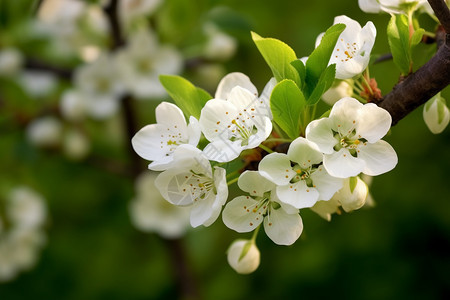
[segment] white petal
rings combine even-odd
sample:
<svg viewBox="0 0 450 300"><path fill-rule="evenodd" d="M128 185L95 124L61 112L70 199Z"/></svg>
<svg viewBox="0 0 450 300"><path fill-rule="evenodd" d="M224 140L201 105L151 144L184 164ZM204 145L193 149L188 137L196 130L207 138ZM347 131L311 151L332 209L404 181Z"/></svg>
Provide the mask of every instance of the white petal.
<svg viewBox="0 0 450 300"><path fill-rule="evenodd" d="M240 189L248 193L253 196L258 196L263 197L264 193L271 190L275 188L275 184L270 181L262 176L258 171L246 171L241 174L238 180L238 185Z"/></svg>
<svg viewBox="0 0 450 300"><path fill-rule="evenodd" d="M208 144L203 151L204 155L210 160L221 162L228 162L233 160L239 156L243 149L244 148L240 146L241 142L239 141L232 142L227 140L218 140Z"/></svg>
<svg viewBox="0 0 450 300"><path fill-rule="evenodd" d="M187 137L187 125L182 111L174 104L167 102L163 102L157 106L155 110L156 120L158 124L164 124L169 128L181 133L183 137Z"/></svg>
<svg viewBox="0 0 450 300"><path fill-rule="evenodd" d="M391 170L395 167L398 162L398 158L395 151L390 144L382 140L381 140L373 144L367 143L366 145L362 145L357 149L361 151L358 154L358 158L365 161L365 167L362 172L368 175L374 176L382 174L387 172Z"/></svg>
<svg viewBox="0 0 450 300"><path fill-rule="evenodd" d="M385 109L381 108L376 105L372 103L369 103L364 105L362 109L359 112L356 130L356 134L361 136L366 139L370 143L374 143L382 138L389 130L391 126L392 120L391 116Z"/></svg>
<svg viewBox="0 0 450 300"><path fill-rule="evenodd" d="M259 202L248 196L240 196L235 198L226 205L223 211L222 216L223 221L226 226L231 229L241 233L244 232L249 232L255 229L263 220L263 214L266 210L263 206L259 206Z"/></svg>
<svg viewBox="0 0 450 300"><path fill-rule="evenodd" d="M338 151L332 154L328 154L324 155L324 166L330 175L335 177L342 178L346 178L356 176L363 171L365 167L365 163L363 159L358 156L358 158L353 157L347 149L343 148Z"/></svg>
<svg viewBox="0 0 450 300"><path fill-rule="evenodd" d="M222 209L222 207L225 203L228 197L228 187L226 177L226 170L220 167L215 166L214 171L214 184L216 191L216 197L212 207L213 208L213 212L209 219L202 224L205 226L209 226L216 221Z"/></svg>
<svg viewBox="0 0 450 300"><path fill-rule="evenodd" d="M339 132L346 136L348 134L353 130L356 125L357 118L360 110L363 109L363 105L357 100L353 98L349 97L345 97L335 103L330 113L329 119L332 120L332 128L337 132Z"/></svg>
<svg viewBox="0 0 450 300"><path fill-rule="evenodd" d="M259 164L258 170L260 174L274 183L278 185L283 185L288 184L292 177L294 177L297 173L292 170L291 163L289 159L286 154L280 153L271 153L262 159Z"/></svg>
<svg viewBox="0 0 450 300"><path fill-rule="evenodd" d="M227 100L231 91L234 87L239 86L250 91L253 95L257 96L258 93L256 88L250 80L249 77L242 73L238 72L234 72L229 74L228 74L220 81L215 94L215 99L220 99Z"/></svg>
<svg viewBox="0 0 450 300"><path fill-rule="evenodd" d="M231 122L238 117L238 111L235 106L231 103L227 101L218 99L213 99L208 101L202 109L199 121L200 127L202 131L206 138L210 141L223 140L227 140L230 138L230 134L228 128L232 123Z"/></svg>
<svg viewBox="0 0 450 300"><path fill-rule="evenodd" d="M210 193L207 197L193 203L191 210L190 220L191 226L195 228L201 225L209 226L204 223L209 223L209 225L213 223L220 213L220 208L214 207L214 203L216 199L216 195L214 193ZM215 219L212 221L211 223L211 219Z"/></svg>
<svg viewBox="0 0 450 300"><path fill-rule="evenodd" d="M322 162L323 156L316 144L313 143L302 137L299 137L293 141L290 145L288 150L287 155L290 160L299 164L302 169L305 169L309 167L314 164L318 164Z"/></svg>
<svg viewBox="0 0 450 300"><path fill-rule="evenodd" d="M308 187L302 179L301 181L282 186L278 186L276 190L277 195L279 199L283 202L293 206L298 209L314 206L313 205L317 202L319 197L319 191L315 188Z"/></svg>
<svg viewBox="0 0 450 300"><path fill-rule="evenodd" d="M330 154L334 152L334 146L339 142L333 137L332 126L332 121L328 118L324 118L317 120L315 120L309 123L306 129L306 137L308 140L313 142L319 147L320 151L326 154Z"/></svg>
<svg viewBox="0 0 450 300"><path fill-rule="evenodd" d="M254 119L253 125L254 124L255 125L257 129L257 133L250 136L248 140L248 145L243 148L245 149L251 149L259 146L262 142L266 140L271 133L272 131L272 124L271 120L267 117L266 116L262 116L262 117Z"/></svg>
<svg viewBox="0 0 450 300"><path fill-rule="evenodd" d="M314 187L318 190L319 194L319 200L327 200L331 199L338 190L342 188L344 180L341 178L337 178L332 176L328 174L323 166L320 166L311 176Z"/></svg>
<svg viewBox="0 0 450 300"><path fill-rule="evenodd" d="M273 90L273 89L277 83L276 79L273 76L268 82L264 88L259 98L260 102L259 109L261 114L267 115L272 121L273 118L272 113L270 107L270 97Z"/></svg>
<svg viewBox="0 0 450 300"><path fill-rule="evenodd" d="M169 155L170 156L164 156L154 161L148 165L148 169L155 171L164 171L166 170L172 165L173 161L173 156Z"/></svg>
<svg viewBox="0 0 450 300"><path fill-rule="evenodd" d="M340 15L342 16L336 16L334 20L334 24L344 24L347 26L346 27L340 36L344 41L350 42L351 45L352 43L360 32L361 28L360 24L356 21L344 15Z"/></svg>
<svg viewBox="0 0 450 300"><path fill-rule="evenodd" d="M322 100L331 106L339 100L345 97L349 97L352 95L353 91L353 87L346 81L335 81L334 85L322 95Z"/></svg>
<svg viewBox="0 0 450 300"><path fill-rule="evenodd" d="M135 134L131 141L133 149L138 155L147 160L158 160L166 156L169 151L169 148L166 143L162 144L161 135L166 134L167 130L166 126L158 124L152 124L144 127Z"/></svg>
<svg viewBox="0 0 450 300"><path fill-rule="evenodd" d="M279 245L291 245L298 239L301 234L303 230L303 225L301 217L298 213L294 214L288 214L281 208L277 209L270 209L270 215L264 219L264 228L266 233L273 242Z"/></svg>
<svg viewBox="0 0 450 300"><path fill-rule="evenodd" d="M312 211L316 213L323 218L328 221L331 221L331 214L339 212L339 208L340 204L336 199L334 196L333 198L327 201L319 201L312 207L311 208Z"/></svg>
<svg viewBox="0 0 450 300"><path fill-rule="evenodd" d="M378 0L358 0L358 3L361 10L367 13L378 13L381 11L380 6L380 4L376 1Z"/></svg>
<svg viewBox="0 0 450 300"><path fill-rule="evenodd" d="M113 95L106 95L84 94L91 99L87 99L86 106L89 113L91 117L98 119L104 119L109 117L113 115L118 111L119 105L119 98Z"/></svg>
<svg viewBox="0 0 450 300"><path fill-rule="evenodd" d="M198 121L195 117L191 116L190 116L189 120L189 124L187 128L188 134L189 139L188 142L190 145L197 146L201 136L201 131L200 126Z"/></svg>
<svg viewBox="0 0 450 300"><path fill-rule="evenodd" d="M155 181L155 185L158 189L164 199L175 205L185 206L192 204L193 200L190 194L190 191L183 191L183 185L185 181L184 177L192 175L187 171L175 169L169 169L159 174Z"/></svg>
<svg viewBox="0 0 450 300"><path fill-rule="evenodd" d="M446 103L445 99L440 96L440 94L437 94L424 105L423 113L423 117L426 124L430 131L434 134L438 134L442 132L447 126L450 120L450 113ZM438 117L441 113L441 119Z"/></svg>
<svg viewBox="0 0 450 300"><path fill-rule="evenodd" d="M234 104L239 111L243 111L244 109L249 110L252 108L256 108L258 105L258 100L257 96L246 89L243 88L239 86L233 88L229 94L228 99L229 102Z"/></svg>

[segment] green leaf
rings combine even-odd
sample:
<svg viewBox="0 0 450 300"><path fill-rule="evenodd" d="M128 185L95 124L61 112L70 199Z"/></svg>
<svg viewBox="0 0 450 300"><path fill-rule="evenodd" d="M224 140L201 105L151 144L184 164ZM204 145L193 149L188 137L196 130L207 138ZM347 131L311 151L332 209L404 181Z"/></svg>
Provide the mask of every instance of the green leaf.
<svg viewBox="0 0 450 300"><path fill-rule="evenodd" d="M340 35L344 30L346 26L343 24L336 24L331 27L327 30L322 38L321 42L317 48L312 52L308 59L306 63L306 73L307 95L309 95L314 89L320 77L327 67L331 56L334 49L337 41Z"/></svg>
<svg viewBox="0 0 450 300"><path fill-rule="evenodd" d="M299 131L301 118L301 114L306 104L306 101L303 94L294 81L286 79L277 84L274 88L271 95L270 102L274 122L287 134L289 138L294 139L299 136Z"/></svg>
<svg viewBox="0 0 450 300"><path fill-rule="evenodd" d="M272 71L274 76L278 82L282 81L284 79L289 79L294 81L295 83L300 84L299 79L299 75L297 71L290 63L298 58L295 53L288 45L281 41L276 39L270 38L263 38L256 33L252 32L252 38L255 44L268 65Z"/></svg>
<svg viewBox="0 0 450 300"><path fill-rule="evenodd" d="M356 187L358 181L358 177L351 177L350 176L349 181L350 192L353 193L353 192Z"/></svg>
<svg viewBox="0 0 450 300"><path fill-rule="evenodd" d="M331 64L333 65L328 66L325 70L320 77L318 82L308 99L307 102L308 105L313 105L317 103L321 98L324 93L331 87L333 83L335 78L336 68L336 64Z"/></svg>
<svg viewBox="0 0 450 300"><path fill-rule="evenodd" d="M393 57L394 62L400 70L403 75L409 74L411 66L411 51L409 41L409 27L407 17L403 15L392 15L392 16L387 28L388 41Z"/></svg>
<svg viewBox="0 0 450 300"><path fill-rule="evenodd" d="M423 35L425 31L423 28L418 28L413 34L411 38L411 47L413 47L417 45L421 42Z"/></svg>
<svg viewBox="0 0 450 300"><path fill-rule="evenodd" d="M159 77L160 81L166 90L175 102L178 107L182 110L187 117L192 116L199 119L201 110L204 106L206 102L212 98L210 94L204 90L195 86L187 80L179 76L173 75L160 75Z"/></svg>
<svg viewBox="0 0 450 300"><path fill-rule="evenodd" d="M329 117L329 116L331 112L331 108L329 109L322 114L318 119L325 118L325 117Z"/></svg>
<svg viewBox="0 0 450 300"><path fill-rule="evenodd" d="M297 71L297 72L299 75L299 87L301 90L304 85L306 74L306 68L302 61L298 59L295 60L291 62L291 64Z"/></svg>

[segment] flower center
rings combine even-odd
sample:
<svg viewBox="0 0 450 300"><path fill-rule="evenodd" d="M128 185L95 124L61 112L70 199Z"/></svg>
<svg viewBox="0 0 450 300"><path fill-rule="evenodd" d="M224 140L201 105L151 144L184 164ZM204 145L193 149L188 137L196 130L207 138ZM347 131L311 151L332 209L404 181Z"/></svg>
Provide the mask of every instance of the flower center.
<svg viewBox="0 0 450 300"><path fill-rule="evenodd" d="M311 178L311 175L319 169L320 164L318 165L312 165L306 168L301 168L300 165L296 164L291 168L297 173L294 177L291 178L290 183L296 183L302 180L305 181L306 185L309 187L315 187ZM293 188L292 185L291 188Z"/></svg>
<svg viewBox="0 0 450 300"><path fill-rule="evenodd" d="M342 38L341 40L340 47L336 49L337 53L336 58L338 58L341 62L345 62L354 57L357 53L358 48L356 42L351 43L351 44L347 42L347 44Z"/></svg>
<svg viewBox="0 0 450 300"><path fill-rule="evenodd" d="M215 188L213 179L202 174L198 174L191 170L189 175L185 175L185 180L180 187L183 192L189 194L193 202L196 202L203 199L207 198L210 193L215 191Z"/></svg>
<svg viewBox="0 0 450 300"><path fill-rule="evenodd" d="M255 125L251 124L246 124L244 120L239 121L239 117L236 117L238 118L232 120L230 127L231 131L231 135L232 135L230 139L232 141L241 140L241 146L244 146L248 145L248 141L251 136L257 133L258 130Z"/></svg>

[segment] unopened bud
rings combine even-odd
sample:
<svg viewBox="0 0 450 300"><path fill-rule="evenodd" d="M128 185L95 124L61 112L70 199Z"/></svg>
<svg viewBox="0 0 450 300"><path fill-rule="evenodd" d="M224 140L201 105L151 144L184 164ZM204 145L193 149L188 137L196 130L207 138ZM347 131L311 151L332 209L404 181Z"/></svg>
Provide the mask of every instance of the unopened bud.
<svg viewBox="0 0 450 300"><path fill-rule="evenodd" d="M260 253L254 241L250 240L235 240L231 245L228 250L227 255L228 262L233 269L237 272L241 274L249 274L253 272L258 268L260 261Z"/></svg>

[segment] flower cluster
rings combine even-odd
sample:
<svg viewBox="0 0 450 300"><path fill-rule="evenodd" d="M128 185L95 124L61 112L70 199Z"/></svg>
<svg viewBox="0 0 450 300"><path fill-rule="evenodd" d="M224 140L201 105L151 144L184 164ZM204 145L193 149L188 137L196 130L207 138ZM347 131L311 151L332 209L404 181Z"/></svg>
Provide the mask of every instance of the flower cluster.
<svg viewBox="0 0 450 300"><path fill-rule="evenodd" d="M19 273L32 267L37 262L39 251L45 243L46 237L43 228L47 213L45 203L41 196L28 187L23 186L17 187L11 191L6 201L5 214L0 217L0 281L9 281L16 277Z"/></svg>
<svg viewBox="0 0 450 300"><path fill-rule="evenodd" d="M235 241L228 251L228 261L237 272L245 274L252 272L259 266L260 254L255 241L261 226L273 242L280 245L291 245L299 238L303 230L303 222L299 211L309 208L329 221L332 213L339 212L340 207L347 212L358 209L364 205L369 197L368 184L362 180L363 176L376 176L392 170L397 165L397 156L392 147L381 139L388 133L392 122L390 114L385 110L372 103L364 104L352 97L341 97L324 117L316 119L305 107L314 106L318 100L306 100L307 90L299 87L295 78L277 79L278 73L274 71L274 78L270 79L261 94L246 75L238 72L228 74L219 83L214 97L210 96L199 100L199 95L207 93L183 81L176 82L196 92L178 94L177 89L167 84L168 90L182 110L175 104L163 102L156 109L156 123L143 127L132 139L132 145L137 154L150 162L149 169L160 172L153 183L163 198L173 205L187 208L190 213L190 222L193 227L210 225L217 220L223 207L222 220L227 227L240 233L254 232L252 239ZM330 59L327 69L336 68L335 78L348 79L359 76L367 66L376 31L370 22L363 30L356 22L342 15L336 19L336 23L345 22L348 26L336 40L336 46L317 45L316 51L325 51L323 47L329 47ZM243 194L228 200L228 186L236 182ZM353 56L346 59L335 59L342 51L346 56L347 46L352 47L351 52ZM316 59L314 52L306 62L306 68L314 64ZM298 111L300 116L294 116L285 110ZM164 77L160 81L167 82L175 77ZM320 39L329 40L330 36L326 34ZM281 110L283 102L291 104ZM265 49L259 49L263 55Z"/></svg>

